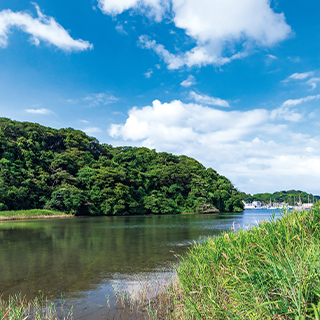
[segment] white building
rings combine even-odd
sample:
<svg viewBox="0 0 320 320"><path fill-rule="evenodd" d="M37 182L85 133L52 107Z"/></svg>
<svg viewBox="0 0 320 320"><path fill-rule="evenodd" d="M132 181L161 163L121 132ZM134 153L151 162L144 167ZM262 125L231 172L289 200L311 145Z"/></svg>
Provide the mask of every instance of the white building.
<svg viewBox="0 0 320 320"><path fill-rule="evenodd" d="M303 209L311 209L312 208L314 204L312 203L303 203L302 206Z"/></svg>

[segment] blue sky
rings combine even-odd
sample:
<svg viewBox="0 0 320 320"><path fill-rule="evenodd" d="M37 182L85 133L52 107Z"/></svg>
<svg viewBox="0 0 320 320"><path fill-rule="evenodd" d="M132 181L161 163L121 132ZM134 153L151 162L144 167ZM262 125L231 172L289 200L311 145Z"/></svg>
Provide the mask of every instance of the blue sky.
<svg viewBox="0 0 320 320"><path fill-rule="evenodd" d="M319 195L320 165L320 123L319 119L320 83L320 2L308 1L293 4L287 0L270 1L263 0L118 0L46 1L2 0L0 4L0 115L14 120L35 122L56 128L71 127L82 130L104 143L115 145L145 146L156 150L191 156L229 178L240 190L251 193L292 189L301 189Z"/></svg>

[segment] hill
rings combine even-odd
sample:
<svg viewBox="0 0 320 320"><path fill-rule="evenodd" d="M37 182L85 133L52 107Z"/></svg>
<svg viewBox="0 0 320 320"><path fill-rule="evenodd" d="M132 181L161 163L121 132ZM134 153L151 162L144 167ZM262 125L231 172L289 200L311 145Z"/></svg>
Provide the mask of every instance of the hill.
<svg viewBox="0 0 320 320"><path fill-rule="evenodd" d="M70 128L57 130L34 123L13 121L6 118L0 118L0 210L52 209L70 213L96 215L110 215L195 212L238 212L243 210L242 197L226 177L220 175L212 168L207 169L196 160L186 156L178 156L145 148L123 147L115 147L105 144L100 144L95 138L87 136L84 132Z"/></svg>
<svg viewBox="0 0 320 320"><path fill-rule="evenodd" d="M266 204L271 202L284 203L282 202L287 203L291 205L294 205L294 200L296 204L299 200L299 196L300 196L302 203L307 203L308 201L312 202L313 200L313 196L315 202L319 200L320 196L316 196L312 195L300 190L290 190L288 191L278 191L271 194L272 193L260 193L252 195L248 194L242 192L241 194L244 201L250 203L254 201L260 201Z"/></svg>

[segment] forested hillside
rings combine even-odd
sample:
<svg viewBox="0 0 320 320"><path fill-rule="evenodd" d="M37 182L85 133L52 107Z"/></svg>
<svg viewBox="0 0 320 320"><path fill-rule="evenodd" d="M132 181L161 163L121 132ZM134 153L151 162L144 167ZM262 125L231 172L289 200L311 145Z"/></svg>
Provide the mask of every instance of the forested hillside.
<svg viewBox="0 0 320 320"><path fill-rule="evenodd" d="M207 169L197 161L186 156L177 156L167 153L160 153L146 148L116 147L100 143L94 138L87 136L84 132L70 128L58 130L32 123L12 121L5 118L0 118L0 210L40 209L44 208L79 214L102 215L144 214L153 213L209 212L242 211L243 207L241 195L226 177L220 175L213 169Z"/></svg>
<svg viewBox="0 0 320 320"><path fill-rule="evenodd" d="M290 190L288 191L280 191L272 193L260 193L252 195L248 194L242 193L242 197L245 202L260 201L267 204L267 203L274 202L282 203L284 202L293 205L299 201L299 195L302 202L302 203L313 202L313 195L299 190ZM314 201L320 200L320 196L314 196Z"/></svg>

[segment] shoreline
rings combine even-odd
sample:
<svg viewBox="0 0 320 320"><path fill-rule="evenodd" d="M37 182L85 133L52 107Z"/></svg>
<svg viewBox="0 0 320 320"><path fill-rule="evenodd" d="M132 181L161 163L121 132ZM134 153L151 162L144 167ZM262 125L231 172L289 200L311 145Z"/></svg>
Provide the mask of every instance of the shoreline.
<svg viewBox="0 0 320 320"><path fill-rule="evenodd" d="M61 214L59 215L45 215L23 216L12 216L8 217L0 215L0 222L13 221L33 220L52 219L77 218L82 218L103 217L108 217L110 215L99 215L95 216L85 215L70 215L66 214L62 215ZM182 213L164 214L157 214L160 215L188 215L215 214L217 215L221 213L219 212L206 213L198 212L180 212ZM150 216L157 215L152 213L153 214L135 215L118 215L115 217L126 217L130 216L134 217L141 216ZM242 213L240 212L234 212L237 213Z"/></svg>
<svg viewBox="0 0 320 320"><path fill-rule="evenodd" d="M70 215L50 215L46 216L44 215L42 216L14 216L10 217L0 216L0 222L4 221L8 221L27 220L32 220L49 219L54 219L71 218L75 218L78 216ZM83 216L79 216L77 217L81 217Z"/></svg>
<svg viewBox="0 0 320 320"><path fill-rule="evenodd" d="M67 215L53 215L23 216L13 216L9 217L3 216L0 215L0 222L7 221L15 221L32 220L53 219L74 218L82 218L103 217L108 217L108 215L99 215L95 216L83 215L76 216L78 215L69 215L65 214ZM169 215L183 215L191 214L195 215L203 213L191 212L184 212L182 213L177 213L179 214L174 213ZM120 215L116 217L121 217L136 216L134 217L141 216L152 216L156 214L150 214L148 215Z"/></svg>

